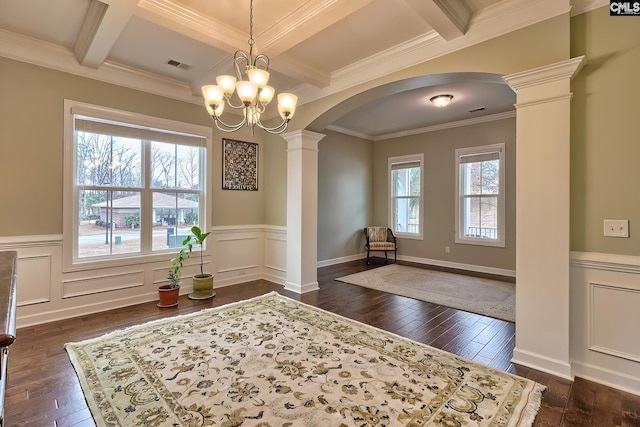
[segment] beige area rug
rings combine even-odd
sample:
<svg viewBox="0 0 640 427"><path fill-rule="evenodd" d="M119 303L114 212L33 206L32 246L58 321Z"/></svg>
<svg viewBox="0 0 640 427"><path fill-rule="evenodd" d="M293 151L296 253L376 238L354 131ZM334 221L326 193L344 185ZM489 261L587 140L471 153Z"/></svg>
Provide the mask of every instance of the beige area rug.
<svg viewBox="0 0 640 427"><path fill-rule="evenodd" d="M344 282L413 298L504 320L515 322L515 283L486 279L395 264L393 264L335 279Z"/></svg>
<svg viewBox="0 0 640 427"><path fill-rule="evenodd" d="M65 345L97 426L261 426L317 426L321 427L358 426L531 426L539 407L544 387L532 381L487 367L430 347L289 299L274 292L253 299L118 331L99 338Z"/></svg>

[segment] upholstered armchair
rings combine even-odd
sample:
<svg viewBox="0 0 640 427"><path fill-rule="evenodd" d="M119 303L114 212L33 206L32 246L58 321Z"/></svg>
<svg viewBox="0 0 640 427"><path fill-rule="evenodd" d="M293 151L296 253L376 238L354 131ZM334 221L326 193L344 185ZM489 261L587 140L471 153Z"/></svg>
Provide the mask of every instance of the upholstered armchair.
<svg viewBox="0 0 640 427"><path fill-rule="evenodd" d="M385 265L388 261L387 252L394 251L394 262L397 262L397 247L396 238L389 227L372 226L364 228L364 232L366 240L365 247L367 251L367 264L370 264L370 251L384 251L385 255Z"/></svg>

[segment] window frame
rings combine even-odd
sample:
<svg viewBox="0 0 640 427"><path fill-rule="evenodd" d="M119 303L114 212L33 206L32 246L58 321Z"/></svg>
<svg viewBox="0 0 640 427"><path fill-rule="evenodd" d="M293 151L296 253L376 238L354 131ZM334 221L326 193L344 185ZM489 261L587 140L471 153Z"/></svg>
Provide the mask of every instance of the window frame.
<svg viewBox="0 0 640 427"><path fill-rule="evenodd" d="M455 243L495 247L506 247L505 230L505 143L498 143L482 146L455 149ZM498 239L490 239L479 237L470 237L463 234L465 221L464 212L461 208L462 200L465 196L461 188L463 184L462 174L463 174L461 158L468 156L478 156L498 152L499 168L499 192L497 196L493 195L484 195L479 197L491 197L497 199L497 227Z"/></svg>
<svg viewBox="0 0 640 427"><path fill-rule="evenodd" d="M77 233L79 222L77 205L79 189L76 181L77 165L76 160L75 121L77 116L82 116L130 125L152 131L157 130L164 132L190 135L203 139L200 162L199 219L200 228L206 229L208 222L211 193L208 188L212 147L212 129L208 127L182 122L65 99L64 104L64 150L63 175L63 272L69 272L132 265L166 260L168 255L177 251L174 247L159 251L152 251L150 225L143 227L141 221L140 238L140 252L106 255L100 258L96 257L81 258L77 257ZM164 192L164 189L153 187L150 181L150 172L145 159L149 154L151 144L142 143L141 187L131 188L132 191L141 191L141 217L151 213L153 208L152 193L157 192ZM182 189L170 188L166 191L180 193ZM105 186L104 190L110 190L112 186ZM127 191L128 186L119 189Z"/></svg>
<svg viewBox="0 0 640 427"><path fill-rule="evenodd" d="M388 223L395 236L399 238L419 240L423 240L424 226L424 153L398 156L388 158L388 208ZM393 167L396 165L416 163L416 161L419 165L420 171L420 189L418 209L418 232L414 233L404 232L396 230L395 217L395 202L397 197L404 198L415 198L415 196L395 196L396 189L393 177Z"/></svg>

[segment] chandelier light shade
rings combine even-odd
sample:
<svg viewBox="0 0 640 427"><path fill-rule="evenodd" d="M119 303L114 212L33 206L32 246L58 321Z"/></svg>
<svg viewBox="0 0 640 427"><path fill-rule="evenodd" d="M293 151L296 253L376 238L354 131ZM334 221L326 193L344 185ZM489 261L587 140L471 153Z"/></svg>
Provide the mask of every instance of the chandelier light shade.
<svg viewBox="0 0 640 427"><path fill-rule="evenodd" d="M453 95L445 94L441 94L443 95L438 95L431 98L430 99L430 100L435 106L440 107L444 107L448 105L453 98Z"/></svg>
<svg viewBox="0 0 640 427"><path fill-rule="evenodd" d="M236 76L224 75L216 77L216 84L202 85L202 92L206 109L216 124L217 128L225 132L236 132L244 126L248 126L253 136L255 125L272 134L278 134L284 132L295 111L298 97L290 93L281 93L277 96L278 104L278 112L283 122L273 127L266 127L261 121L261 116L276 94L275 89L268 85L269 75L269 58L263 54L254 56L253 49L255 42L253 38L253 0L250 0L250 24L249 53L240 50L235 52L233 66ZM226 106L230 108L243 110L243 120L236 124L229 124L223 121L221 116Z"/></svg>

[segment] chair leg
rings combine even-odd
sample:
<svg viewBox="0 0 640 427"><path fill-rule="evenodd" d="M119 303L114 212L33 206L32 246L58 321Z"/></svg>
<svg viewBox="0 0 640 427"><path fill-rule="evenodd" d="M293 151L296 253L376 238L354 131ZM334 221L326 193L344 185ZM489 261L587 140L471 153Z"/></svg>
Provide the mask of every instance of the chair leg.
<svg viewBox="0 0 640 427"><path fill-rule="evenodd" d="M366 262L368 266L370 263L370 258L369 260L370 255L370 251L368 249L367 251L367 255Z"/></svg>
<svg viewBox="0 0 640 427"><path fill-rule="evenodd" d="M387 252L385 249L384 254L385 252L385 265L388 264Z"/></svg>
<svg viewBox="0 0 640 427"><path fill-rule="evenodd" d="M397 263L397 249L395 249L394 252L394 263Z"/></svg>

